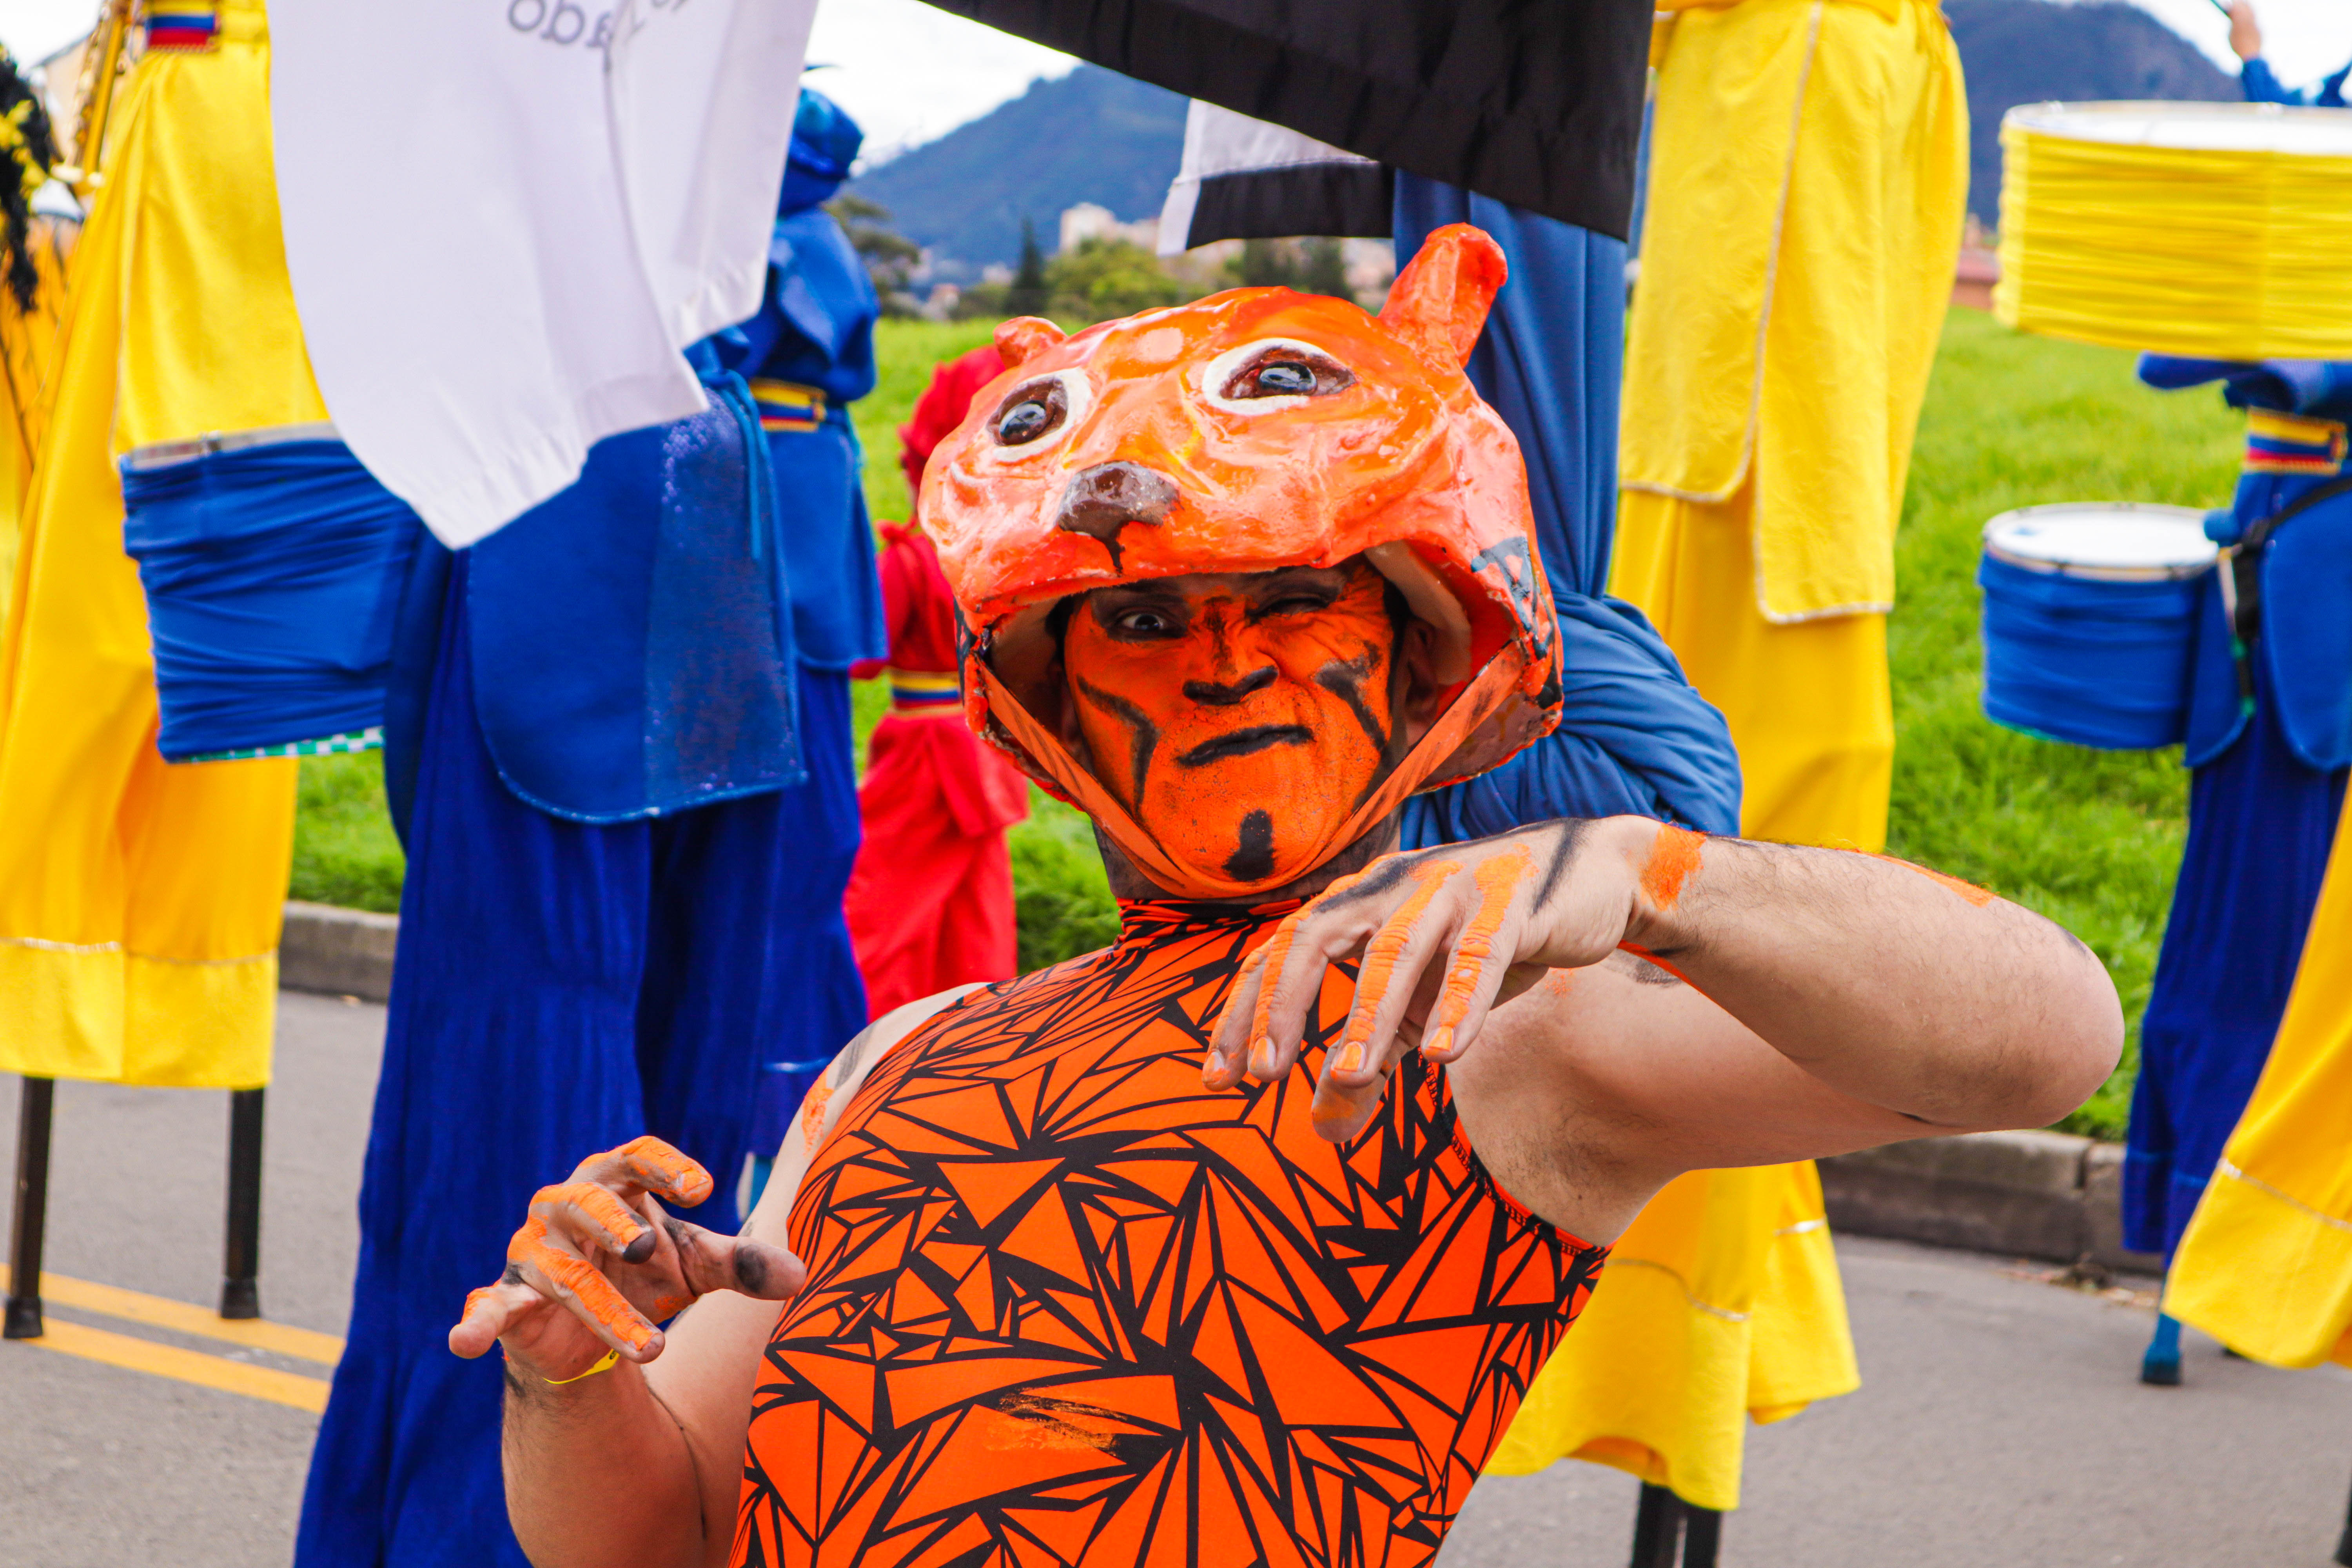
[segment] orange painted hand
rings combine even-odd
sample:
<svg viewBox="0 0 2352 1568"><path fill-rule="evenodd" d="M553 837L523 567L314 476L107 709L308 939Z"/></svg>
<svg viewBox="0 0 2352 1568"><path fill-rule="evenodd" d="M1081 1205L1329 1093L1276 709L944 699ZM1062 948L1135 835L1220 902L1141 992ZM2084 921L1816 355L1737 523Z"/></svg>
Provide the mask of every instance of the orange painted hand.
<svg viewBox="0 0 2352 1568"><path fill-rule="evenodd" d="M1328 963L1360 954L1356 992L1346 1024L1321 1065L1312 1112L1318 1131L1334 1142L1354 1139L1378 1112L1391 1068L1415 1044L1433 1061L1452 1061L1470 1047L1492 1009L1535 984L1549 970L1587 966L1640 937L1675 903L1700 862L1704 837L1639 817L1545 824L1496 838L1384 858L1356 876L1340 879L1284 921L1248 962L1213 1030L1202 1078L1212 1089L1279 1079L1295 1064Z"/></svg>
<svg viewBox="0 0 2352 1568"><path fill-rule="evenodd" d="M656 1198L692 1207L709 1196L713 1183L703 1168L659 1139L645 1136L582 1162L567 1183L540 1189L508 1248L508 1266L498 1283L471 1291L448 1342L454 1353L471 1360L502 1340L509 1360L550 1383L568 1381L593 1368L607 1351L640 1364L659 1356L665 1340L656 1325L711 1290L731 1289L763 1300L785 1300L800 1289L805 1269L789 1252L746 1237L724 1237L667 1215Z"/></svg>

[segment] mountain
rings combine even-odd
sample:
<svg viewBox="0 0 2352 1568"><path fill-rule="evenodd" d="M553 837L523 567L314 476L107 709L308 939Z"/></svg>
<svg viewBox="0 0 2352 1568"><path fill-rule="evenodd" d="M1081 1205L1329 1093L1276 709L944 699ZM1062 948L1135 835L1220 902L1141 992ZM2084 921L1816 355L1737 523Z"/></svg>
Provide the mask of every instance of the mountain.
<svg viewBox="0 0 2352 1568"><path fill-rule="evenodd" d="M1096 202L1126 221L1158 213L1180 160L1186 104L1181 97L1089 64L1062 78L1035 82L1019 99L867 173L849 188L892 211L897 228L930 250L937 276L966 281L990 264L1012 265L1018 259L1021 219L1030 217L1045 249L1055 248L1059 213L1079 202ZM1945 8L1963 59L1972 125L1969 209L1990 226L1998 219L2000 117L2013 105L2053 100L2234 100L2241 95L2233 79L2146 11L2119 0L2055 5L2049 0L1946 0Z"/></svg>
<svg viewBox="0 0 2352 1568"><path fill-rule="evenodd" d="M1185 98L1092 65L1083 65L1061 79L1034 82L1022 96L931 142L908 152L852 183L851 191L890 210L898 229L931 251L935 272L949 279L970 279L988 264L1017 262L1023 216L1029 216L1047 254L1055 249L1060 212L1081 202L1096 202L1126 221L1158 213L1180 163L1187 103Z"/></svg>
<svg viewBox="0 0 2352 1568"><path fill-rule="evenodd" d="M2237 100L2242 96L2235 80L2147 12L2119 1L2056 5L2044 0L1945 0L1945 11L1962 58L1971 125L1969 210L1989 226L1997 226L2000 174L2000 125L2002 115L2014 105L2052 100Z"/></svg>

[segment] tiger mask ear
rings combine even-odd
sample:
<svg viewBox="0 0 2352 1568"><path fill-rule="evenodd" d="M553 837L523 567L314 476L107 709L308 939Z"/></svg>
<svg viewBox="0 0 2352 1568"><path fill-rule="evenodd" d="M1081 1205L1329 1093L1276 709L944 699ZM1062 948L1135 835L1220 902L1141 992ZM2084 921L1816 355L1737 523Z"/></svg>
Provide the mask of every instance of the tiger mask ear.
<svg viewBox="0 0 2352 1568"><path fill-rule="evenodd" d="M1494 300L1507 278L1507 266L1502 247L1481 229L1459 222L1433 230L1393 285L1379 317L1383 325L1412 344L1424 358L1451 369L1460 369L1476 344Z"/></svg>
<svg viewBox="0 0 2352 1568"><path fill-rule="evenodd" d="M1052 321L1037 317L1018 317L1002 322L995 330L994 344L1007 370L1014 368L1065 340L1066 334Z"/></svg>

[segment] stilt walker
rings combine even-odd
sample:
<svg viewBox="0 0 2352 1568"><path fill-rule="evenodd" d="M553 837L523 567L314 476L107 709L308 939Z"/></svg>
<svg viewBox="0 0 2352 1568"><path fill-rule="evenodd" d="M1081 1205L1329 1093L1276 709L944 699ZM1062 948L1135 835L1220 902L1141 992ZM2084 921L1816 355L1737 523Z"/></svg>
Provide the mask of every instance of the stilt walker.
<svg viewBox="0 0 2352 1568"><path fill-rule="evenodd" d="M1739 750L1745 793L1740 831L1755 837L1878 850L1884 846L1894 742L1885 624L1893 598L1893 546L1909 450L1950 286L1966 187L1967 125L1957 53L1935 6L1914 0L1747 0L1729 6L1666 5L1654 34L1657 81L1643 253L1629 342L1615 591L1649 612L1701 693L1722 709ZM1738 1496L1740 1412L1767 1422L1859 1384L1816 1173L1798 1165L1689 1174L1665 1189L1621 1243L1616 1256L1656 1267L1615 1269L1585 1326L1681 1320L1684 1338L1654 1345L1687 1393L1680 1406L1644 1394L1663 1381L1646 1360L1591 1332L1556 1376L1581 1384L1590 1457L1616 1461L1702 1508L1730 1507Z"/></svg>
<svg viewBox="0 0 2352 1568"><path fill-rule="evenodd" d="M845 909L874 1016L959 984L1010 979L1018 970L1013 888L1005 830L1028 815L1028 782L1002 754L982 744L959 720L955 611L951 592L919 518L908 525L885 524L881 569L890 640L888 661L859 666L856 675L887 679L893 704L869 739L868 769L858 794L865 834ZM963 421L974 394L1003 371L995 349L986 346L940 365L900 437L910 496L919 496L922 471L932 449Z"/></svg>
<svg viewBox="0 0 2352 1568"><path fill-rule="evenodd" d="M74 258L47 426L37 445L0 670L0 1068L34 1077L252 1090L268 1079L276 1002L278 939L291 850L296 764L287 759L170 765L159 751L156 678L140 575L124 549L124 501L116 458L205 436L323 421L287 283L274 191L268 109L268 32L260 5L229 0L198 16L159 8L146 18L146 49L116 97L110 125L79 153L104 175Z"/></svg>
<svg viewBox="0 0 2352 1568"><path fill-rule="evenodd" d="M2238 364L2147 355L2141 378L2168 389L2222 381L2229 402L2247 411L2247 455L2231 509L2209 517L2207 530L2230 549L2220 568L2204 577L2184 762L2193 769L2187 842L2144 1023L2124 1170L2124 1245L2171 1258L2263 1069L2294 981L2343 804L2352 752L2352 605L2341 587L2352 560L2352 484L2347 484L2347 418L2352 418L2352 366L2289 362ZM2181 1380L2178 1319L2163 1313L2140 1370L2142 1382L2170 1386Z"/></svg>
<svg viewBox="0 0 2352 1568"><path fill-rule="evenodd" d="M857 132L826 105L796 135L761 313L689 353L712 404L704 415L598 442L579 482L463 552L422 548L410 583L387 725L387 784L410 856L389 1026L361 1198L362 1245L351 1332L313 1458L295 1558L300 1564L523 1564L502 1504L497 1366L451 1357L438 1318L503 1245L511 1209L561 1173L566 1148L648 1124L727 1177L711 1202L731 1227L765 1065L858 1030L866 1014L839 903L856 840L845 665L880 642L856 610L879 598L857 575L863 514L845 404L872 386L872 287L817 202L845 172Z"/></svg>

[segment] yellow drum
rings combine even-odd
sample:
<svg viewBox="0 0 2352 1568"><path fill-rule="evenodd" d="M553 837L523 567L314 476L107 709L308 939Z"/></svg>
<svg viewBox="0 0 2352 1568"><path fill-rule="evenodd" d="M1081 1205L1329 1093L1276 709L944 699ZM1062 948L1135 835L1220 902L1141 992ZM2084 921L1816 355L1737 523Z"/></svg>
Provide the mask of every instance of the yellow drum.
<svg viewBox="0 0 2352 1568"><path fill-rule="evenodd" d="M2112 102L2017 106L2004 117L1998 318L2022 330L2113 346L2210 359L2352 359L2352 288L2347 288L2347 258L2352 258L2352 110L2284 108L2270 104Z"/></svg>

